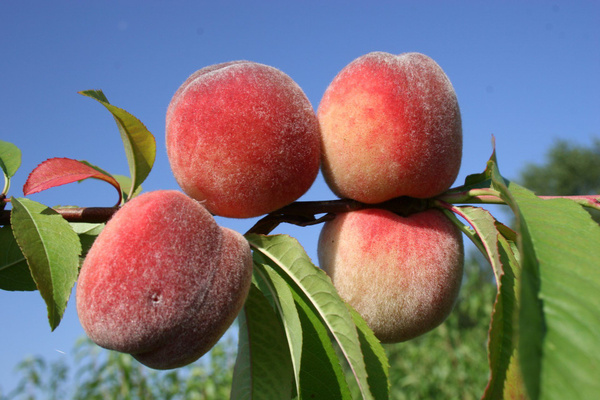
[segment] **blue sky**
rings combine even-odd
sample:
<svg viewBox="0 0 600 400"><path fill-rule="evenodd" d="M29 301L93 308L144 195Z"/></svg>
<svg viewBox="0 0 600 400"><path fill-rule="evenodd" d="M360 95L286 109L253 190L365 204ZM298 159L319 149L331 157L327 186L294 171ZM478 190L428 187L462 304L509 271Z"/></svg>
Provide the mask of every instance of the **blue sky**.
<svg viewBox="0 0 600 400"><path fill-rule="evenodd" d="M528 162L541 162L547 149L559 137L584 145L600 133L600 2L591 1L513 1L491 2L467 1L306 1L300 2L118 1L40 1L0 2L0 139L14 143L23 151L23 164L12 184L10 195L19 196L28 173L43 160L53 157L84 159L115 174L128 174L118 130L108 112L95 101L77 94L81 90L101 88L112 103L136 115L157 138L158 152L154 169L144 186L145 191L178 188L169 168L164 145L164 121L166 108L175 90L195 70L214 63L244 59L271 65L288 74L302 87L315 108L331 79L350 61L373 50L393 53L420 52L431 57L443 68L454 85L461 107L464 137L463 163L457 183L470 173L481 172L491 152L491 136L495 135L501 171L507 178L515 178ZM6 391L14 385L13 365L31 353L51 359L67 356L82 333L72 300L61 325L51 334L46 318L46 308L38 293L0 292L0 387ZM34 200L50 205L111 206L116 200L114 189L102 182L84 182L30 196ZM284 226L275 231L296 236L314 258L319 227L299 228ZM320 176L303 200L328 200L334 198ZM255 220L218 220L224 225L245 233Z"/></svg>

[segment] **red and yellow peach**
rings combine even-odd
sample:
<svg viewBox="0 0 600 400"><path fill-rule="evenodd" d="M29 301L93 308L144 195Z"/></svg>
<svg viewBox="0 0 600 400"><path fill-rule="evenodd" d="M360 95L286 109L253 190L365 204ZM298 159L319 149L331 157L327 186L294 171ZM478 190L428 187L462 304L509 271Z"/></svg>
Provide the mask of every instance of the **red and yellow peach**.
<svg viewBox="0 0 600 400"><path fill-rule="evenodd" d="M322 166L324 177L334 193L338 196L372 204L379 203L400 196L423 198L433 197L447 190L455 180L460 167L462 154L462 132L460 111L453 86L441 68L430 58L420 53L408 53L397 55L375 51L358 58L345 67L334 79L325 92L318 109L322 135Z"/></svg>
<svg viewBox="0 0 600 400"><path fill-rule="evenodd" d="M296 200L310 188L318 173L320 161L320 138L319 125L311 104L299 86L288 76L276 68L248 61L232 61L203 68L190 76L176 92L168 108L166 120L166 145L171 168L178 183L188 195L203 202L210 212L219 216L242 218L257 216L271 212Z"/></svg>
<svg viewBox="0 0 600 400"><path fill-rule="evenodd" d="M337 215L334 220L327 222L324 226L319 239L318 250L320 265L328 274L341 297L355 308L382 342L391 343L408 340L429 331L443 322L451 311L458 295L463 271L463 245L461 231L439 210L431 209L403 217L386 210L376 209L366 209Z"/></svg>

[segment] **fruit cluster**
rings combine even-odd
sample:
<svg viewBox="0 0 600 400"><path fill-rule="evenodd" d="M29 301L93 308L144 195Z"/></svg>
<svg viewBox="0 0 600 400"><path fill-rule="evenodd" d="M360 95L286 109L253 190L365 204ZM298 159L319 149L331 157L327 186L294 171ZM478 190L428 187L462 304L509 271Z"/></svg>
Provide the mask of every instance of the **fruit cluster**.
<svg viewBox="0 0 600 400"><path fill-rule="evenodd" d="M407 53L397 56L377 51L358 58L343 69L327 88L318 110L323 146L323 174L330 187L337 195L372 204L383 202L399 196L429 198L440 194L450 188L458 173L462 155L462 129L459 107L453 87L442 69L429 57L416 53ZM320 236L318 250L320 265L330 276L341 297L356 309L382 342L396 342L409 339L429 331L444 321L454 306L461 283L464 257L461 231L440 211L433 209L403 217L386 210L372 209L343 214L326 223Z"/></svg>
<svg viewBox="0 0 600 400"><path fill-rule="evenodd" d="M185 193L163 190L144 194L127 202L110 220L89 251L80 272L77 290L77 309L82 325L90 338L103 347L129 353L145 365L160 369L175 368L195 361L215 344L238 314L250 289L252 258L249 245L241 234L218 226L212 215L245 219L270 213L298 199L311 187L321 167L328 186L339 196L374 205L401 196L431 198L447 190L456 178L461 161L462 137L460 114L453 87L440 67L431 58L415 53L402 54L370 53L352 62L333 79L316 113L302 90L289 76L272 67L248 61L237 61L206 67L191 75L176 92L168 108L166 118L166 147L173 174ZM443 321L454 305L462 275L463 251L461 233L439 210L431 209L405 217L376 208L340 214L323 227L318 250L321 267L329 274L341 297L357 309L382 342L403 341L428 331Z"/></svg>

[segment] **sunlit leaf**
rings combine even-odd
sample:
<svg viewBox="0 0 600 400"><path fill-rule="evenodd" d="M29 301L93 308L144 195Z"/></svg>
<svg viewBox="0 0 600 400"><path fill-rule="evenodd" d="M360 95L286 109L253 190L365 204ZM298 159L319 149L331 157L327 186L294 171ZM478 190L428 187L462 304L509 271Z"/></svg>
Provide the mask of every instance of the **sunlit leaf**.
<svg viewBox="0 0 600 400"><path fill-rule="evenodd" d="M121 197L121 191L119 183L109 174L97 167L93 166L87 162L66 158L52 158L43 162L32 171L24 185L23 191L26 196L54 187L91 178L104 181L112 185L118 192Z"/></svg>
<svg viewBox="0 0 600 400"><path fill-rule="evenodd" d="M71 227L79 237L81 244L82 249L81 253L81 257L84 258L94 242L97 237L103 229L105 227L105 223L81 223L70 223Z"/></svg>
<svg viewBox="0 0 600 400"><path fill-rule="evenodd" d="M268 301L253 282L247 299L243 309L239 316L239 327L238 354L234 370L233 383L231 393L231 399L273 399L290 400L293 384L293 370L286 341L286 337L279 320Z"/></svg>
<svg viewBox="0 0 600 400"><path fill-rule="evenodd" d="M297 382L297 392L300 393L300 398L319 399L351 399L351 395L339 360L326 328L315 311L308 304L298 292L294 286L290 286L273 268L270 261L258 252L254 252L255 268L261 277L265 276L270 282L278 282L278 291L282 292L286 298L286 305L291 298L293 310L286 310L282 317L284 324L289 331L288 336L288 343L292 357L298 365L295 369Z"/></svg>
<svg viewBox="0 0 600 400"><path fill-rule="evenodd" d="M1 193L6 195L8 191L10 184L10 178L12 178L20 166L21 164L21 152L19 148L12 143L0 140L0 169L2 169L4 176L5 182L3 191Z"/></svg>
<svg viewBox="0 0 600 400"><path fill-rule="evenodd" d="M4 226L0 228L0 289L4 290L19 291L32 291L37 289L30 272L26 260L21 251L13 235L11 226Z"/></svg>
<svg viewBox="0 0 600 400"><path fill-rule="evenodd" d="M155 160L156 152L156 145L155 138L139 120L128 112L109 103L104 93L100 90L88 90L79 92L83 95L94 99L107 108L114 118L117 124L125 149L126 156L128 161L132 183L130 190L128 194L128 198L132 198L137 189L143 182L151 171Z"/></svg>
<svg viewBox="0 0 600 400"><path fill-rule="evenodd" d="M580 205L565 199L542 200L529 191L511 183L509 189L515 200L522 237L521 246L522 258L522 305L520 315L520 357L526 385L532 399L594 398L600 391L600 274L600 227Z"/></svg>
<svg viewBox="0 0 600 400"><path fill-rule="evenodd" d="M303 346L300 375L300 381L302 398L327 400L329 399L350 400L352 396L343 370L327 329L318 315L306 300L298 292L293 292L294 298L297 305L302 326Z"/></svg>
<svg viewBox="0 0 600 400"><path fill-rule="evenodd" d="M502 265L500 259L500 255L497 243L499 233L496 227L496 220L489 211L478 207L466 206L455 207L454 210L470 224L475 231L477 240L480 242L476 243L481 249L493 268L494 274L496 278L496 282L499 282L499 278L502 273Z"/></svg>
<svg viewBox="0 0 600 400"><path fill-rule="evenodd" d="M296 385L296 390L301 396L300 383L300 371L303 341L303 334L302 327L292 292L286 281L271 269L267 264L262 261L262 255L259 253L254 253L254 273L258 275L257 284L265 296L270 302L275 311L281 318L286 336L294 372L294 377Z"/></svg>
<svg viewBox="0 0 600 400"><path fill-rule="evenodd" d="M134 192L131 193L132 184L132 180L128 177L123 175L114 174L112 175L119 183L121 188L122 198L122 202L125 202L138 195L142 192L142 186L138 185Z"/></svg>
<svg viewBox="0 0 600 400"><path fill-rule="evenodd" d="M490 377L483 398L487 400L500 399L523 398L521 397L509 397L524 392L520 371L517 359L517 339L518 292L516 285L520 275L520 268L518 260L518 250L516 246L516 232L495 220L489 211L477 207L463 206L452 209L468 222L472 227L475 234L470 237L486 257L492 266L497 284L497 293L490 325L488 347L488 357L490 369Z"/></svg>
<svg viewBox="0 0 600 400"><path fill-rule="evenodd" d="M11 202L12 206L11 221L15 238L28 263L31 274L40 293L47 305L49 321L52 331L58 326L63 315L73 286L77 277L81 247L79 239L67 221L62 218L57 212L41 204L28 199L12 197Z"/></svg>
<svg viewBox="0 0 600 400"><path fill-rule="evenodd" d="M333 337L339 345L341 351L349 365L356 380L363 398L372 399L373 395L369 389L366 368L363 357L359 337L351 315L327 276L322 270L313 265L302 247L295 239L285 235L264 236L252 234L247 236L248 241L255 252L260 252L280 274L285 277L289 284L294 286L316 312Z"/></svg>
<svg viewBox="0 0 600 400"><path fill-rule="evenodd" d="M354 310L351 306L347 305L352 315L354 323L357 327L368 375L368 380L372 393L376 399L387 399L389 396L390 383L389 382L389 363L384 349L379 341L359 313Z"/></svg>
<svg viewBox="0 0 600 400"><path fill-rule="evenodd" d="M13 177L16 172L21 164L21 152L19 148L12 143L0 140L0 167L5 175L9 178Z"/></svg>
<svg viewBox="0 0 600 400"><path fill-rule="evenodd" d="M565 199L542 200L530 191L504 179L499 172L494 152L488 166L493 185L501 194L503 199L511 208L516 216L519 235L521 278L517 283L520 297L519 318L518 356L523 379L530 399L592 399L600 390L600 382L597 378L600 369L600 276L597 269L600 264L600 227L581 206L573 201Z"/></svg>

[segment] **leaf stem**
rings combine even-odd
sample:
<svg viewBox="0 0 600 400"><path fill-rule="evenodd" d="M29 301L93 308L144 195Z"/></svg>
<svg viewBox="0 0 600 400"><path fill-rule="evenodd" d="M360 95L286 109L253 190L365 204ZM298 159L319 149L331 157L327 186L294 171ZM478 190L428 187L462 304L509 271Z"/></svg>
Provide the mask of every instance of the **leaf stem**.
<svg viewBox="0 0 600 400"><path fill-rule="evenodd" d="M492 189L470 189L472 190L454 192L451 190L433 199L419 199L407 197L399 197L382 203L368 204L349 199L344 199L321 201L296 201L262 217L245 233L270 234L280 223L287 223L299 226L308 226L323 223L333 219L337 214L366 209L376 208L389 210L403 216L422 211L433 206L445 209L452 212L457 211L450 205L455 203L488 204L506 204L499 196L498 192ZM54 210L62 215L68 222L81 222L96 223L107 222L120 207L107 207L59 208ZM538 196L543 199L555 199L560 198L572 200L583 206L600 210L600 195L590 195L588 196ZM10 225L10 210L4 210L7 200L4 195L0 195L0 225Z"/></svg>
<svg viewBox="0 0 600 400"><path fill-rule="evenodd" d="M1 193L1 194L4 198L8 192L10 188L10 178L6 175L4 175L4 187L2 192Z"/></svg>
<svg viewBox="0 0 600 400"><path fill-rule="evenodd" d="M507 204L501 197L501 194L496 190L489 188L480 188L476 189L471 189L462 191L450 190L435 198L444 202L454 204L459 203L482 204Z"/></svg>
<svg viewBox="0 0 600 400"><path fill-rule="evenodd" d="M443 201L435 201L434 204L436 207L440 208L449 219L466 235L487 259L489 259L488 253L484 246L483 242L479 238L479 233L475 228L475 224L457 207ZM457 215L461 217L471 225L470 227L463 223L457 216Z"/></svg>

